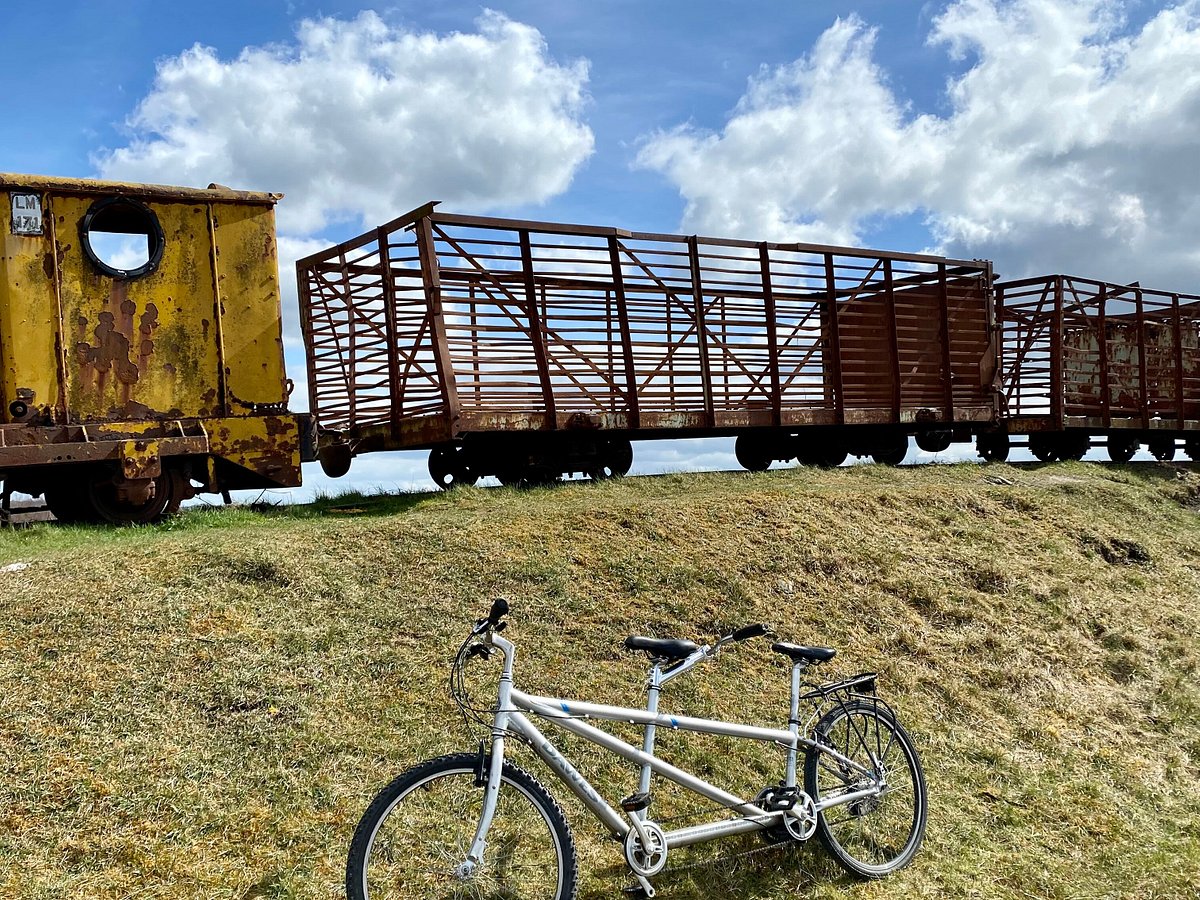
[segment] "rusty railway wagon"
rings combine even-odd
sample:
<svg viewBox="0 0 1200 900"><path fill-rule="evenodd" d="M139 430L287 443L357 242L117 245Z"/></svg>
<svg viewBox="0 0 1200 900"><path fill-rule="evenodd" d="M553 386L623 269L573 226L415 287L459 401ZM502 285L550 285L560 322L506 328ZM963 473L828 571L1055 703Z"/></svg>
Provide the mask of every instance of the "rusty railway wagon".
<svg viewBox="0 0 1200 900"><path fill-rule="evenodd" d="M0 174L2 251L0 258L0 472L5 510L13 492L42 496L58 520L140 522L158 520L196 492L298 485L306 417L287 412L290 385L284 371L274 216L277 194L237 192L215 186L204 190Z"/></svg>
<svg viewBox="0 0 1200 900"><path fill-rule="evenodd" d="M376 450L429 449L429 473L443 489L493 475L508 484L538 482L577 472L600 478L628 471L634 439L734 435L737 460L749 470L766 469L775 459L834 466L851 454L897 465L905 457L911 435L923 449L937 452L997 426L1001 395L990 262L814 245L757 242L446 214L428 204L374 230L296 263L312 410L320 426L320 457L327 474L344 475L355 455Z"/></svg>
<svg viewBox="0 0 1200 900"><path fill-rule="evenodd" d="M1081 458L1093 444L1104 444L1112 461L1126 462L1143 443L1158 460L1172 460L1181 447L1192 460L1200 460L1200 297L1063 275L1052 275L997 283L997 306L1001 339L999 343L1003 404L997 430L980 435L979 451L985 459L1005 459L1014 438L1026 440L1030 451L1041 461Z"/></svg>

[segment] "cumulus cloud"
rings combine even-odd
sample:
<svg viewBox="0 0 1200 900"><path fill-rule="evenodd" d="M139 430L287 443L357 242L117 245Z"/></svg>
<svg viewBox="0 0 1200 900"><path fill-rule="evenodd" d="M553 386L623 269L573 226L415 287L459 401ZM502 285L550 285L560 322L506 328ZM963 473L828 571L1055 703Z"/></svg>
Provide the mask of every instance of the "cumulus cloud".
<svg viewBox="0 0 1200 900"><path fill-rule="evenodd" d="M938 249L954 255L995 257L1006 276L1066 270L1118 280L1156 281L1166 286L1200 287L1200 252L1193 235L1200 208L1200 179L1196 165L1200 123L1200 1L1188 0L1156 13L1139 29L1127 28L1123 4L1109 0L955 0L933 19L928 42L944 50L962 71L946 82L946 114L918 113L896 93L874 56L880 32L854 15L833 24L802 59L757 73L719 134L684 126L648 137L637 160L673 180L686 202L686 229L776 239L860 243L871 223L892 215L922 216Z"/></svg>
<svg viewBox="0 0 1200 900"><path fill-rule="evenodd" d="M593 135L582 119L588 75L586 60L562 64L553 60L539 31L490 11L478 18L476 33L422 34L390 25L370 10L348 21L326 18L301 22L294 44L246 48L234 59L222 60L214 49L199 45L159 63L153 87L129 119L130 144L98 154L95 163L104 177L203 185L214 181L241 188L284 191L288 196L279 211L280 230L299 235L313 234L335 221L374 225L433 198L479 211L506 204L541 202L565 190L593 149Z"/></svg>

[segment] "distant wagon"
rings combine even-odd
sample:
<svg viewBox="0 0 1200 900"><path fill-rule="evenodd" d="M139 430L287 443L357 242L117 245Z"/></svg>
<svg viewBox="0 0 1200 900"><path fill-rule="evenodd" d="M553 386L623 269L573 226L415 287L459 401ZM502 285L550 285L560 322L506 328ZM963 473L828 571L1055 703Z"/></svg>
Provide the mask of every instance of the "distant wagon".
<svg viewBox="0 0 1200 900"><path fill-rule="evenodd" d="M60 521L138 522L159 520L197 492L299 485L301 446L307 418L288 412L289 383L284 370L273 206L281 195L239 192L213 186L206 190L0 174L2 253L0 257L0 469L6 501L13 492L41 495Z"/></svg>
<svg viewBox="0 0 1200 900"><path fill-rule="evenodd" d="M836 466L852 453L896 465L906 456L910 437L934 453L996 426L1000 399L990 262L813 245L745 241L445 214L429 204L365 234L297 263L308 364L310 407L321 427L321 460L329 475L345 474L354 455L376 450L429 449L429 472L442 488L492 475L507 484L524 484L581 472L597 478L626 472L632 461L631 440L736 435L736 457L746 469L766 469L775 459Z"/></svg>
<svg viewBox="0 0 1200 900"><path fill-rule="evenodd" d="M1173 460L1180 445L1193 460L1200 460L1200 296L1150 289L1137 284L1122 285L1065 275L1051 275L997 284L1000 333L1000 365L1004 395L999 430L981 437L980 452L988 459L1003 459L1014 436L1026 436L1032 454L1044 461L1081 458L1093 443L1103 443L1113 461L1126 462L1143 443L1158 460Z"/></svg>

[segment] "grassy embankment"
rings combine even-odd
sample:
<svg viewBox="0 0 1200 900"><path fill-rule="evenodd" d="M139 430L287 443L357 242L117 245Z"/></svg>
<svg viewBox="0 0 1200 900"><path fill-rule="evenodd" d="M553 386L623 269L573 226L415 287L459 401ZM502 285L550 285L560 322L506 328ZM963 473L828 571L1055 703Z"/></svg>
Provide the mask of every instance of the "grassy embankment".
<svg viewBox="0 0 1200 900"><path fill-rule="evenodd" d="M640 698L644 664L617 649L628 632L710 638L728 626L770 620L784 637L840 647L831 676L873 667L922 748L933 804L926 844L915 865L889 880L862 885L843 878L816 846L659 880L662 897L1189 897L1200 884L1200 473L1180 467L1064 465L1036 468L970 466L669 476L535 491L471 490L448 496L345 498L297 509L198 511L160 528L111 531L45 526L0 534L0 563L29 563L0 577L0 897L337 897L349 834L374 791L418 758L471 744L445 690L449 658L470 621L496 593L512 597L522 685L634 705ZM671 686L670 710L776 722L785 718L785 668L758 640ZM782 756L770 747L744 755L720 739L670 734L660 744L667 754L713 779L755 790ZM612 897L624 882L617 852L561 789L582 849L583 897ZM568 741L584 769L616 799L631 789L631 773Z"/></svg>

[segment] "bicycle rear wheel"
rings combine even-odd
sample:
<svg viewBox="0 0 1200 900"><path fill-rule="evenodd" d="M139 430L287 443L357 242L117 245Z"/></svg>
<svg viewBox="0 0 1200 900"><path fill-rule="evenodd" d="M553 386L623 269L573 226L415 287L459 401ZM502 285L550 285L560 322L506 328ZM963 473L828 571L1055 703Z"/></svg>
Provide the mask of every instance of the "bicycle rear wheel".
<svg viewBox="0 0 1200 900"><path fill-rule="evenodd" d="M426 761L404 772L380 792L367 809L353 836L347 864L346 889L349 900L448 900L455 897L494 900L573 900L576 893L576 855L569 826L559 806L534 777L505 761L495 818L488 833L485 859L469 879L460 879L454 870L466 859L480 818L485 788L476 784L477 754L459 753Z"/></svg>
<svg viewBox="0 0 1200 900"><path fill-rule="evenodd" d="M817 834L830 854L849 872L863 878L878 878L894 872L910 863L922 843L927 813L927 790L919 758L909 736L888 710L868 700L850 701L827 712L816 724L816 739L873 773L877 760L888 787L877 796L825 808L818 815ZM867 779L825 752L810 749L805 759L805 790L818 804L867 787Z"/></svg>

